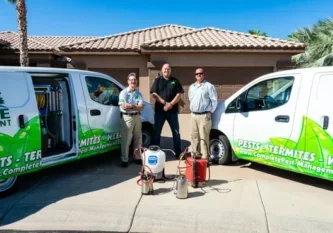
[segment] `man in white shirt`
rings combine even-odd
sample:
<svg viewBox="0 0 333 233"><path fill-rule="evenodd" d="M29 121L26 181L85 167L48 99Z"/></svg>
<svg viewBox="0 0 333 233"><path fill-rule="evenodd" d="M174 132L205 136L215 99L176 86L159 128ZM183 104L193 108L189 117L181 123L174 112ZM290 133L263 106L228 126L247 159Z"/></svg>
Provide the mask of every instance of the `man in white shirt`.
<svg viewBox="0 0 333 233"><path fill-rule="evenodd" d="M142 126L140 114L144 107L143 102L143 97L141 93L136 89L137 83L136 74L131 72L128 76L128 87L121 91L119 96L119 100L120 110L122 115L121 120L121 131L122 135L121 148L121 167L128 167L128 161L129 147L133 137L133 148L135 149L140 147L142 143L142 133L141 128Z"/></svg>
<svg viewBox="0 0 333 233"><path fill-rule="evenodd" d="M216 89L214 85L205 80L204 72L202 68L197 68L195 74L196 82L192 84L189 88L189 95L191 115L191 144L192 150L201 153L203 159L208 159L209 153L209 137L212 125L211 115L215 110L217 106L217 94ZM198 146L200 142L200 150L196 151L199 147Z"/></svg>

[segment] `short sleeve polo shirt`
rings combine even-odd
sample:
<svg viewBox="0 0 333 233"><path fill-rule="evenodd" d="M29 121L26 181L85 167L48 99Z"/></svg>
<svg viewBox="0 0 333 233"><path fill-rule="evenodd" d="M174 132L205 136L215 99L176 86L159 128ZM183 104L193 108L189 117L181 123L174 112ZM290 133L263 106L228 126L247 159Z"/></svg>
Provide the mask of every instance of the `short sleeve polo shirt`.
<svg viewBox="0 0 333 233"><path fill-rule="evenodd" d="M155 79L150 92L151 94L155 92L156 93L167 102L171 102L179 92L179 94L185 93L182 86L179 81L179 80L171 76L170 77L169 79L166 79L162 76ZM158 112L164 112L163 107L165 106L157 101L155 103L155 111ZM168 112L178 112L178 103L171 108Z"/></svg>

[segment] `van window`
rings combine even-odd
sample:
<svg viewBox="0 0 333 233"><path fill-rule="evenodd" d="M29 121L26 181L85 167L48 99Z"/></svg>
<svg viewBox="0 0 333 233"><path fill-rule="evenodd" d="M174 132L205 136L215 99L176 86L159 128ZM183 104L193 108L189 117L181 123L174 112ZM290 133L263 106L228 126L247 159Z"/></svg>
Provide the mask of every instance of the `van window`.
<svg viewBox="0 0 333 233"><path fill-rule="evenodd" d="M90 76L87 76L86 79L87 86L91 99L94 101L104 105L112 105L112 101L118 101L120 92L122 89L115 84L109 80L103 78Z"/></svg>
<svg viewBox="0 0 333 233"><path fill-rule="evenodd" d="M29 86L26 76L21 73L1 73L0 76L0 80L2 81L0 85L0 108L4 107L5 108L19 108L25 106L28 102L30 97Z"/></svg>
<svg viewBox="0 0 333 233"><path fill-rule="evenodd" d="M276 78L263 81L259 83L248 89L245 100L246 112L252 111L269 110L283 105L288 102L291 92L294 81L294 77L282 77L280 78Z"/></svg>

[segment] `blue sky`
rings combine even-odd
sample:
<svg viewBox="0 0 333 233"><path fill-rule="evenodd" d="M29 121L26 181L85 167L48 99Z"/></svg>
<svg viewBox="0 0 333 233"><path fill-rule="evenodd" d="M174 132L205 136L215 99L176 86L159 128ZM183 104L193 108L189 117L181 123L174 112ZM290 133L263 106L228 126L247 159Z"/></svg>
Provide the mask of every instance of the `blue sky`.
<svg viewBox="0 0 333 233"><path fill-rule="evenodd" d="M210 26L223 29L246 32L250 29L257 29L266 32L269 36L284 39L297 28L310 26L318 20L333 17L333 0L327 0L243 0L211 0L197 1L171 0L165 1L141 0L124 0L120 1L114 0L95 1L73 0L26 0L28 11L28 35L71 35L102 36L165 24L176 24L198 28ZM17 31L17 18L15 7L4 0L0 0L0 31L10 30Z"/></svg>

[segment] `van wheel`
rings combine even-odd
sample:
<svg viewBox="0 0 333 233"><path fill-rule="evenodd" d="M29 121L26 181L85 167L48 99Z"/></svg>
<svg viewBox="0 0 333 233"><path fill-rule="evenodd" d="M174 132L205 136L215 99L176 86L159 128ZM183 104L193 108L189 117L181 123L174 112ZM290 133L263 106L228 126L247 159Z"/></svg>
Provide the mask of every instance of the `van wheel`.
<svg viewBox="0 0 333 233"><path fill-rule="evenodd" d="M10 194L14 189L16 186L17 181L18 179L16 175L15 177L13 177L2 179L0 177L0 195L3 196Z"/></svg>
<svg viewBox="0 0 333 233"><path fill-rule="evenodd" d="M147 148L152 144L153 136L153 126L151 124L147 123L143 123L142 126L142 147Z"/></svg>
<svg viewBox="0 0 333 233"><path fill-rule="evenodd" d="M211 137L209 148L210 153L212 161L220 165L224 165L228 163L231 159L231 147L229 141L226 136L222 135L220 135L212 138Z"/></svg>

